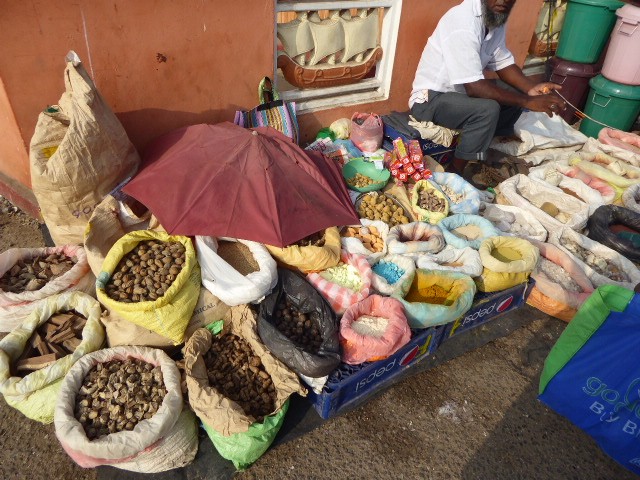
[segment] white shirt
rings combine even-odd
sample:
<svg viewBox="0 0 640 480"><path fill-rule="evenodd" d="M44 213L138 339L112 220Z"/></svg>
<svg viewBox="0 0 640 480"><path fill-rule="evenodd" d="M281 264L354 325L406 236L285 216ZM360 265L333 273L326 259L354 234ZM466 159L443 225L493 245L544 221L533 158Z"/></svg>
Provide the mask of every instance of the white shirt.
<svg viewBox="0 0 640 480"><path fill-rule="evenodd" d="M514 57L506 46L504 25L489 31L485 36L486 29L483 21L481 0L464 0L462 3L450 9L440 20L435 30L424 48L416 73L409 102L410 109L414 103L422 103L428 100L427 90L465 93L464 84L484 79L483 69L487 69L495 71L503 69L514 63Z"/></svg>

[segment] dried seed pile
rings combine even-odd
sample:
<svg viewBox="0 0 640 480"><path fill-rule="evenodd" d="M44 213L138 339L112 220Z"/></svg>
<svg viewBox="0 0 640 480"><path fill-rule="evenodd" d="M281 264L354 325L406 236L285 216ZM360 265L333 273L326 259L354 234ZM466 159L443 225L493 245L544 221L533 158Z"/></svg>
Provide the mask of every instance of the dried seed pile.
<svg viewBox="0 0 640 480"><path fill-rule="evenodd" d="M325 245L324 231L320 231L310 235L290 245L294 245L302 247L308 247L310 246L321 247Z"/></svg>
<svg viewBox="0 0 640 480"><path fill-rule="evenodd" d="M246 276L254 272L259 271L260 268L249 248L244 244L240 242L226 241L218 241L218 247L217 254L237 271L242 275Z"/></svg>
<svg viewBox="0 0 640 480"><path fill-rule="evenodd" d="M423 209L433 212L444 212L446 207L445 199L433 193L433 190L426 189L422 189L419 193L418 206Z"/></svg>
<svg viewBox="0 0 640 480"><path fill-rule="evenodd" d="M247 342L239 337L231 333L212 337L212 344L210 350L203 356L208 373L210 385L217 389L221 394L238 404L248 416L253 416L258 423L275 410L276 391L271 378L264 368L259 357L255 355Z"/></svg>
<svg viewBox="0 0 640 480"><path fill-rule="evenodd" d="M371 178L356 172L355 176L347 180L347 183L351 186L359 188L363 188L374 184L379 182L377 182Z"/></svg>
<svg viewBox="0 0 640 480"><path fill-rule="evenodd" d="M151 418L159 409L167 392L160 367L141 360L130 358L124 361L118 360L97 364L87 374L76 398L75 417L82 425L87 436L91 440L113 433L125 430L132 430L140 421Z"/></svg>
<svg viewBox="0 0 640 480"><path fill-rule="evenodd" d="M456 192L450 187L446 185L440 185L440 187L445 195L446 195L451 202L456 204L459 203L464 200L464 195Z"/></svg>
<svg viewBox="0 0 640 480"><path fill-rule="evenodd" d="M348 227L344 233L344 237L353 237L361 240L364 247L368 250L375 253L381 252L384 247L384 242L378 230L375 226L371 226L367 227Z"/></svg>
<svg viewBox="0 0 640 480"><path fill-rule="evenodd" d="M313 354L317 353L322 343L322 338L317 325L311 318L309 314L302 313L296 307L286 296L277 307L275 313L275 325L277 329L293 342L301 347L305 350Z"/></svg>
<svg viewBox="0 0 640 480"><path fill-rule="evenodd" d="M581 260L590 266L596 271L602 275L616 282L629 282L630 280L627 274L616 265L602 257L582 247L572 240L563 238L562 242L566 249L575 255Z"/></svg>
<svg viewBox="0 0 640 480"><path fill-rule="evenodd" d="M571 292L582 292L582 288L574 281L566 270L561 266L543 257L540 257L536 270L544 274L552 281L561 285L565 289Z"/></svg>
<svg viewBox="0 0 640 480"><path fill-rule="evenodd" d="M380 195L374 194L365 195L359 204L358 211L360 218L366 218L372 220L380 220L386 223L390 226L409 223L409 219L405 214L403 208L395 204L393 200L385 195Z"/></svg>
<svg viewBox="0 0 640 480"><path fill-rule="evenodd" d="M48 366L52 364L59 359L73 353L81 342L82 331L86 323L86 317L72 311L54 314L44 323L38 327L27 343L23 352L16 362L15 367L18 375L24 375Z"/></svg>
<svg viewBox="0 0 640 480"><path fill-rule="evenodd" d="M22 293L26 291L35 291L40 289L53 279L62 275L71 269L75 264L77 259L68 257L61 253L56 253L46 256L37 256L31 259L21 259L0 278L0 290L13 293Z"/></svg>
<svg viewBox="0 0 640 480"><path fill-rule="evenodd" d="M180 242L164 242L152 240L141 242L121 259L105 288L106 294L112 299L126 303L149 301L153 301L164 295L182 269L186 259L185 254L185 248Z"/></svg>

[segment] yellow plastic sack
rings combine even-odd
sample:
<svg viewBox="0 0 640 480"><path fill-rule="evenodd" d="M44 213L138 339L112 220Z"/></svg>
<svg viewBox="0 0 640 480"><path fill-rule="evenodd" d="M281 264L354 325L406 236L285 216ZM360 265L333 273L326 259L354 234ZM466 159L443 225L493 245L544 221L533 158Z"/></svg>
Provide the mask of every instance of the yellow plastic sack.
<svg viewBox="0 0 640 480"><path fill-rule="evenodd" d="M478 290L485 292L493 292L503 290L527 281L539 258L539 249L526 240L514 237L499 236L489 238L483 241L479 249L479 253L483 266L483 273L475 279Z"/></svg>
<svg viewBox="0 0 640 480"><path fill-rule="evenodd" d="M341 241L338 227L330 227L324 231L325 244L321 247L310 246L308 247L302 247L295 245L283 248L267 245L265 245L270 254L283 266L292 269L307 273L321 271L334 266L338 264L340 260L341 248Z"/></svg>
<svg viewBox="0 0 640 480"><path fill-rule="evenodd" d="M185 332L190 320L200 293L201 275L194 248L190 239L183 236L172 236L167 233L147 230L132 232L124 236L113 245L106 257L96 283L96 291L98 300L108 309L115 312L122 318L170 339L176 344L182 343ZM154 301L131 303L125 303L114 300L106 295L105 287L119 262L124 255L134 249L140 241L155 240L166 242L180 242L185 248L185 262L182 269L163 296Z"/></svg>
<svg viewBox="0 0 640 480"><path fill-rule="evenodd" d="M428 180L420 180L415 185L411 193L411 204L412 210L415 214L418 221L424 221L432 224L436 224L443 219L449 214L449 202L446 196ZM426 190L439 197L445 202L445 208L443 212L438 212L426 210L418 206L419 198L419 193L424 190Z"/></svg>
<svg viewBox="0 0 640 480"><path fill-rule="evenodd" d="M62 294L51 296L37 306L21 326L15 329L0 341L0 391L8 404L21 412L29 418L45 424L53 422L56 401L62 380L74 363L86 354L98 350L103 346L105 339L104 330L100 322L101 309L99 303L87 294L79 292L67 292ZM35 330L49 319L56 312L74 310L87 318L82 334L82 341L73 353L60 359L53 364L22 377L11 376L11 366L20 356Z"/></svg>

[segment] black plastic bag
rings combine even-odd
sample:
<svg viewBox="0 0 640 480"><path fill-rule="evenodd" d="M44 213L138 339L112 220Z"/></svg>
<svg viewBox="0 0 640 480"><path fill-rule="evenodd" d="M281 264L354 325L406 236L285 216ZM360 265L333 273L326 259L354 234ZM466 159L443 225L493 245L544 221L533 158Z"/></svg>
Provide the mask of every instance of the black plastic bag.
<svg viewBox="0 0 640 480"><path fill-rule="evenodd" d="M274 290L260 304L257 326L259 335L270 352L295 372L312 378L323 377L333 371L340 363L339 327L337 318L333 310L319 292L298 273L286 269L278 268L278 282ZM278 306L285 295L301 313L309 314L311 320L318 326L322 339L322 344L316 354L310 353L294 343L276 328L274 314Z"/></svg>
<svg viewBox="0 0 640 480"><path fill-rule="evenodd" d="M610 229L611 225L620 224L640 234L640 213L637 213L627 208L610 205L604 205L597 208L588 221L588 237L616 251L630 260L635 263L640 263L640 250L635 246L631 240L625 239L620 237Z"/></svg>

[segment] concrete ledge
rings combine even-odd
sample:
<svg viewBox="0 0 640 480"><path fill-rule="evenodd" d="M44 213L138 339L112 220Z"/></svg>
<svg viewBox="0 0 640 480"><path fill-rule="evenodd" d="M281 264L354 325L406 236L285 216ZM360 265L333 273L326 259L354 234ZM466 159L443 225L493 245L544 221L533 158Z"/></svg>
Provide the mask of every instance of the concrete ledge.
<svg viewBox="0 0 640 480"><path fill-rule="evenodd" d="M42 223L44 222L36 199L31 189L25 186L13 179L0 172L0 194L9 200L13 204L30 216Z"/></svg>

